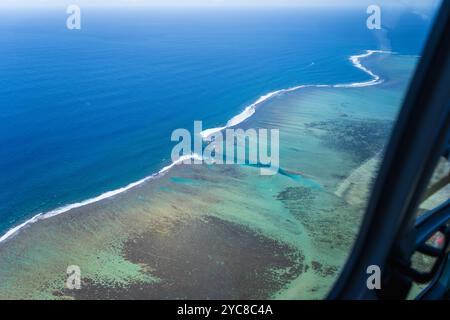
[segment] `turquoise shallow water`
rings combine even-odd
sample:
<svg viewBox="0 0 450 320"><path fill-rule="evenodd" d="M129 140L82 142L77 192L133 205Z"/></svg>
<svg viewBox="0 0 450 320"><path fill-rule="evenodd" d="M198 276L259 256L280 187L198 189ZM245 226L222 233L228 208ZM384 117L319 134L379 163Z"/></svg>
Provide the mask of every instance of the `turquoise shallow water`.
<svg viewBox="0 0 450 320"><path fill-rule="evenodd" d="M281 93L260 104L252 117L239 124L239 128L275 128L280 130L280 174L262 177L258 167L249 165L175 166L160 177L101 200L78 207L47 219L35 220L0 244L0 298L135 298L219 299L256 298L323 299L339 274L356 236L372 182L431 22L406 11L386 10L386 31L378 33L365 29L365 11L323 11L305 10L175 11L132 11L86 12L82 32L72 33L65 29L57 12L41 12L46 22L34 19L36 13L21 12L16 15L1 13L0 26L0 125L0 230L5 231L39 213L88 199L135 182L170 164L170 134L174 128L192 128L194 120L203 120L206 128L221 126L262 95L292 86L326 84ZM82 290L75 292L65 290L66 267L75 264L82 270ZM388 50L395 53L375 53L360 60L366 72L348 57L365 53L367 49ZM374 86L356 87L347 84L371 82L370 70L382 79ZM118 24L107 23L113 17Z"/></svg>
<svg viewBox="0 0 450 320"><path fill-rule="evenodd" d="M191 128L194 120L202 120L207 128L221 125L259 97L269 92L302 84L327 84L365 81L368 75L352 66L347 57L369 49L387 49L404 54L419 54L430 22L408 12L389 10L384 13L391 27L389 34L372 32L365 27L366 13L356 10L345 11L304 9L292 10L151 10L138 12L133 10L109 11L88 10L83 13L83 29L78 32L66 31L60 11L13 10L0 13L0 217L0 232L4 232L36 214L88 199L121 187L150 175L170 163L170 134L174 128ZM383 104L367 109L391 117L390 110L383 110ZM357 105L349 113L362 112Z"/></svg>
<svg viewBox="0 0 450 320"><path fill-rule="evenodd" d="M0 246L0 298L183 298L212 299L257 298L317 299L325 297L343 265L356 236L377 164L402 101L402 91L408 83L418 57L387 54L376 54L362 61L383 77L384 83L374 86L359 88L306 88L278 96L262 105L255 115L239 126L243 128L274 127L280 130L280 157L282 169L290 173L271 176L260 176L258 168L245 165L176 166L165 175L119 195L34 224ZM77 292L65 291L65 267L76 263L83 271L83 289Z"/></svg>

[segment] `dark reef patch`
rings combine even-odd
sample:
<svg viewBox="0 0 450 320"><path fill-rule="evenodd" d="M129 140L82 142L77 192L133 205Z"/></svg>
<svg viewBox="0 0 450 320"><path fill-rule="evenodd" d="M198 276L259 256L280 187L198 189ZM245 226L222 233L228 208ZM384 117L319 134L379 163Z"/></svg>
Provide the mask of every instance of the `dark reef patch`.
<svg viewBox="0 0 450 320"><path fill-rule="evenodd" d="M136 282L125 285L107 285L96 282L92 279L83 279L83 287L79 290L57 293L80 299L248 299L265 299L270 297L302 273L305 268L304 257L298 250L254 232L247 228L212 216L180 223L172 230L166 233L148 232L128 241L125 245L123 251L124 258L134 263L142 265L155 277L161 280L155 283L146 283Z"/></svg>
<svg viewBox="0 0 450 320"><path fill-rule="evenodd" d="M313 192L310 188L302 187L288 187L277 195L276 199L282 201L296 201L301 200L305 205L310 204L310 203L314 198Z"/></svg>
<svg viewBox="0 0 450 320"><path fill-rule="evenodd" d="M342 118L331 121L326 121L312 122L306 125L307 128L323 130L326 134L321 137L327 147L343 151L352 155L357 162L361 163L373 157L382 150L383 150L388 139L393 125L392 121L384 120Z"/></svg>
<svg viewBox="0 0 450 320"><path fill-rule="evenodd" d="M315 273L319 274L324 277L329 276L333 276L338 272L338 268L334 266L323 265L323 264L317 261L312 261L311 264L312 268Z"/></svg>
<svg viewBox="0 0 450 320"><path fill-rule="evenodd" d="M301 186L302 187L289 187L279 193L276 197L290 212L290 213L304 225L315 244L323 247L327 250L335 248L341 248L345 249L350 247L354 240L354 236L360 223L361 215L356 212L352 211L344 201L333 194L323 191Z"/></svg>

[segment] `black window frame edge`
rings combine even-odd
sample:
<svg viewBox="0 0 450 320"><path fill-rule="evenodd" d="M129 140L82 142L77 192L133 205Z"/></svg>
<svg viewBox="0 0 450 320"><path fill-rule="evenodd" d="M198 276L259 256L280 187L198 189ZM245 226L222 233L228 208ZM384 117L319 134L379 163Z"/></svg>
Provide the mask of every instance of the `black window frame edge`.
<svg viewBox="0 0 450 320"><path fill-rule="evenodd" d="M450 1L443 0L414 76L407 93L390 141L387 147L358 236L344 268L329 294L327 299L381 299L390 298L401 299L406 298L411 286L411 281L398 272L397 266L402 265L409 267L411 256L414 252L414 225L419 204L439 158L448 142L450 125ZM369 290L367 286L368 273L366 268L371 265L378 265L382 270L382 285L380 290Z"/></svg>

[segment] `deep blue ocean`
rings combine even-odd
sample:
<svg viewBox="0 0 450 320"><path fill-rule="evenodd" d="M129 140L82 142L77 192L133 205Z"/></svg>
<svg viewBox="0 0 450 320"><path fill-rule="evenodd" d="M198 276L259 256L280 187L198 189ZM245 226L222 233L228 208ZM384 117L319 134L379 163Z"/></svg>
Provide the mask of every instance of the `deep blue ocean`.
<svg viewBox="0 0 450 320"><path fill-rule="evenodd" d="M367 81L368 75L355 68L348 59L350 55L362 53L367 49L391 50L403 54L420 55L431 22L419 15L399 10L383 12L383 32L366 29L367 12L362 8L345 10L289 9L208 10L204 9L82 10L82 30L68 30L65 25L67 15L64 10L29 9L19 10L1 10L0 15L0 233L38 213L87 199L118 188L150 175L170 163L171 133L176 128L192 129L194 120L203 120L204 128L220 126L262 95L275 90L303 84L328 84Z"/></svg>

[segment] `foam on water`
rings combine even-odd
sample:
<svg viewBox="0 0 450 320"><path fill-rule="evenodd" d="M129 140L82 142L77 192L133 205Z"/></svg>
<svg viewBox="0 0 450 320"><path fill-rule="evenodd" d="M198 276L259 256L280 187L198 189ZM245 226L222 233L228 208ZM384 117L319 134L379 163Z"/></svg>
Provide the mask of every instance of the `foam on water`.
<svg viewBox="0 0 450 320"><path fill-rule="evenodd" d="M349 58L354 66L359 69L370 75L372 79L368 81L346 84L341 84L329 85L325 84L313 85L301 85L290 88L274 91L262 96L252 104L248 106L239 114L229 120L225 126L215 128L207 129L201 132L201 136L205 139L209 138L212 135L223 130L237 125L243 122L254 114L258 106L264 102L278 95L298 90L304 88L312 87L321 88L325 87L344 88L351 88L372 86L380 84L384 81L380 77L361 64L361 59L366 58L376 53L381 53L390 54L390 51L374 50L367 50L365 54L358 55L354 55Z"/></svg>
<svg viewBox="0 0 450 320"><path fill-rule="evenodd" d="M201 160L202 158L196 154L186 155L181 157L176 161L167 166L166 166L156 173L152 174L152 175L138 181L132 183L124 187L111 191L106 192L96 197L88 199L84 201L72 204L67 205L45 213L40 213L36 215L30 219L19 225L7 231L4 235L0 237L0 243L6 240L17 233L21 229L30 225L38 221L50 218L59 215L68 211L101 201L102 200L112 197L127 191L148 181L152 179L157 178L163 175L176 165L180 164L187 160Z"/></svg>
<svg viewBox="0 0 450 320"><path fill-rule="evenodd" d="M242 112L230 119L225 126L215 128L207 129L201 132L201 136L206 139L216 133L228 128L233 127L243 122L255 114L257 107L263 103L278 95L298 90L304 88L312 87L321 88L325 87L344 88L351 88L371 86L380 84L383 82L382 78L361 64L361 60L370 56L376 53L388 54L393 53L388 51L374 50L367 50L365 54L354 55L349 58L354 66L371 76L371 80L357 83L328 85L327 84L311 85L301 85L289 88L274 91L262 96L253 103L245 108ZM41 220L47 219L75 209L107 199L123 193L148 181L162 176L175 166L181 164L187 160L202 160L201 156L197 154L181 156L179 159L166 166L159 171L149 176L118 189L106 192L98 196L79 202L63 206L54 210L44 213L40 213L19 225L8 230L5 234L0 237L0 243L17 234L20 230Z"/></svg>

